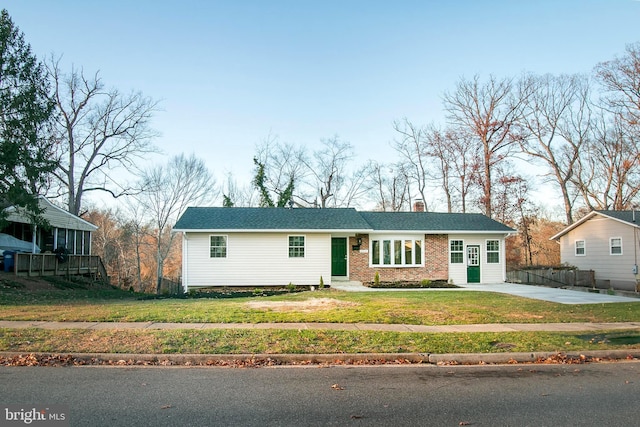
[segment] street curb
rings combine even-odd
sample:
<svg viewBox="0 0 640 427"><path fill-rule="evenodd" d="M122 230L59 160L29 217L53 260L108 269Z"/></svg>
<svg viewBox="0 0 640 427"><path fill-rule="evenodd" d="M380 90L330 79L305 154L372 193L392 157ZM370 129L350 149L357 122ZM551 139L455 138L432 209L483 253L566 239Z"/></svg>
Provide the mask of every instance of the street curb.
<svg viewBox="0 0 640 427"><path fill-rule="evenodd" d="M146 354L124 353L88 353L0 352L0 366L7 364L12 360L30 356L35 360L54 358L71 359L78 363L65 363L69 365L101 365L124 366L149 365L170 366L244 366L249 367L291 365L297 366L306 365L413 365L417 364L430 365L476 365L534 363L579 363L605 361L640 360L640 349L622 349L620 350L606 350L559 352L468 353L433 354L427 353L378 353L334 354ZM43 363L49 365L56 365L56 363Z"/></svg>

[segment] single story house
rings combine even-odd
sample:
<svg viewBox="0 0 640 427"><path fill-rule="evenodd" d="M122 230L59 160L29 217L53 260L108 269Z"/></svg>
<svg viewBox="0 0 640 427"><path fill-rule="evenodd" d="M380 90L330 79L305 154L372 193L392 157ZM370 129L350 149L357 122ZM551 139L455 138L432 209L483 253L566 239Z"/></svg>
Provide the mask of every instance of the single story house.
<svg viewBox="0 0 640 427"><path fill-rule="evenodd" d="M482 283L503 282L506 278L505 253L505 237L514 230L481 214L415 212L360 212L350 208L313 209L309 208L243 208L189 207L174 225L173 232L182 232L182 276L184 292L194 288L229 286L255 287L259 286L318 285L321 279L329 286L334 280L373 281L377 271L381 281L446 280L455 283Z"/></svg>
<svg viewBox="0 0 640 427"><path fill-rule="evenodd" d="M58 248L65 248L69 254L82 255L91 255L91 240L92 234L98 227L81 218L66 211L54 205L43 196L38 199L39 206L43 211L42 215L49 223L50 229L37 228L23 209L16 207L10 207L5 210L9 225L0 231L2 233L8 234L21 240L31 242L39 247L42 252L52 252Z"/></svg>
<svg viewBox="0 0 640 427"><path fill-rule="evenodd" d="M596 286L604 288L612 288L628 290L635 290L638 279L638 238L640 218L640 212L627 211L598 210L593 211L550 238L559 242L561 262L574 266L582 270L593 270L595 274Z"/></svg>

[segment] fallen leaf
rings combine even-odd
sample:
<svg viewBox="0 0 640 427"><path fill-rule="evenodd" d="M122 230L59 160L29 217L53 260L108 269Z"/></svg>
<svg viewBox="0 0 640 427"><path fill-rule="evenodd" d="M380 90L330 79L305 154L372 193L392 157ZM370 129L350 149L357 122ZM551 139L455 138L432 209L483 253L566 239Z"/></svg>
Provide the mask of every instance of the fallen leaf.
<svg viewBox="0 0 640 427"><path fill-rule="evenodd" d="M159 409L167 409L172 408L172 405L164 405Z"/></svg>
<svg viewBox="0 0 640 427"><path fill-rule="evenodd" d="M344 390L344 387L342 387L338 384L336 383L331 386L332 389L337 390Z"/></svg>

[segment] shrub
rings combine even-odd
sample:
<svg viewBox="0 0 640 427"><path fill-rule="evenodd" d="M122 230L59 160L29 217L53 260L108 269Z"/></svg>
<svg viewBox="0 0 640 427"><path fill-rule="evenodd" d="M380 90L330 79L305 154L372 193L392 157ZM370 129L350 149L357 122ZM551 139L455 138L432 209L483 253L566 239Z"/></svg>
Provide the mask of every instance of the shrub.
<svg viewBox="0 0 640 427"><path fill-rule="evenodd" d="M379 286L380 282L380 278L379 273L378 271L375 272L374 281L374 285Z"/></svg>
<svg viewBox="0 0 640 427"><path fill-rule="evenodd" d="M324 287L324 283L323 278L324 277L320 276L319 289L323 289Z"/></svg>

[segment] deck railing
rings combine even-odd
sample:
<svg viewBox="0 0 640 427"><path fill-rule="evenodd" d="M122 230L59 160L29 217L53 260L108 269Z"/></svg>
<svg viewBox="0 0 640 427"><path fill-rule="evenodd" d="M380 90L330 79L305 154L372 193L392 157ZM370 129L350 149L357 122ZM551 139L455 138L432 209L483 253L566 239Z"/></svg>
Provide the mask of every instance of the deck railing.
<svg viewBox="0 0 640 427"><path fill-rule="evenodd" d="M92 275L96 278L103 281L108 281L106 270L99 256L91 255L66 255L64 260L59 259L57 255L48 253L40 254L20 253L16 253L14 260L14 274L22 276L53 276Z"/></svg>

